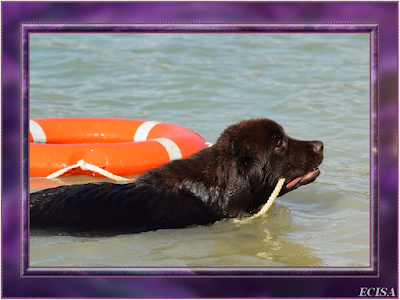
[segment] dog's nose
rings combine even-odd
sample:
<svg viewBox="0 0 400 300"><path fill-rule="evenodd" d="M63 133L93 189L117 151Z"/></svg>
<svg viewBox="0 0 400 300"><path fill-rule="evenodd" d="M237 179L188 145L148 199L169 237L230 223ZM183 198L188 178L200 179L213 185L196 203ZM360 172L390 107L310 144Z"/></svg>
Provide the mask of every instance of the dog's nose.
<svg viewBox="0 0 400 300"><path fill-rule="evenodd" d="M323 143L319 141L316 141L314 144L314 151L317 152L322 152L323 150Z"/></svg>

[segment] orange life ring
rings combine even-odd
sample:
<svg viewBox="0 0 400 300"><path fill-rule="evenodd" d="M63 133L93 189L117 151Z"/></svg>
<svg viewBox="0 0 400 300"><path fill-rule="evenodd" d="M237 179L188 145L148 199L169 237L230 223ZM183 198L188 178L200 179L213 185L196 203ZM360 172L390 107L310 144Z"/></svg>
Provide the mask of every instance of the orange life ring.
<svg viewBox="0 0 400 300"><path fill-rule="evenodd" d="M97 166L116 175L129 175L138 174L176 159L186 158L206 147L205 140L198 134L188 129L175 125L150 121L126 119L102 118L44 118L44 119L30 119L30 176L46 176L59 170L75 164L82 159L86 162ZM65 175L90 175L97 176L93 172L76 169L68 171Z"/></svg>

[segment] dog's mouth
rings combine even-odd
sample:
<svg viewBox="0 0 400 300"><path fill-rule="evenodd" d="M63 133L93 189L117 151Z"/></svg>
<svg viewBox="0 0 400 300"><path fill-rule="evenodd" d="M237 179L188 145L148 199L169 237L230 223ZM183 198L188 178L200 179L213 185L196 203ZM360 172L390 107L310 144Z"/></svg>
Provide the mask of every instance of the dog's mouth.
<svg viewBox="0 0 400 300"><path fill-rule="evenodd" d="M285 192L298 188L300 186L305 185L312 182L319 176L320 172L321 171L317 168L311 171L310 171L304 175L297 177L285 177L285 182L283 187L285 190Z"/></svg>

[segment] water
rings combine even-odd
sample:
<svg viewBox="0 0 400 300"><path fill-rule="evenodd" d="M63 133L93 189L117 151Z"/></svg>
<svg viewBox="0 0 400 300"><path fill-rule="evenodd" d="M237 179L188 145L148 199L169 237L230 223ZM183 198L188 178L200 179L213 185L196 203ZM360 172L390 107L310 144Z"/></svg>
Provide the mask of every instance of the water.
<svg viewBox="0 0 400 300"><path fill-rule="evenodd" d="M322 140L325 145L320 177L314 183L280 197L265 215L249 223L237 224L229 220L223 220L211 226L199 226L177 230L161 230L137 234L108 237L77 237L49 235L41 232L31 233L30 244L30 266L347 266L370 266L370 228L369 81L369 34L309 34L30 34L30 117L109 117L153 120L176 124L196 131L212 143L228 125L248 118L267 117L279 122L290 136L306 140ZM30 180L31 191L64 184L81 183L101 180L97 178L80 176L53 180L37 177Z"/></svg>

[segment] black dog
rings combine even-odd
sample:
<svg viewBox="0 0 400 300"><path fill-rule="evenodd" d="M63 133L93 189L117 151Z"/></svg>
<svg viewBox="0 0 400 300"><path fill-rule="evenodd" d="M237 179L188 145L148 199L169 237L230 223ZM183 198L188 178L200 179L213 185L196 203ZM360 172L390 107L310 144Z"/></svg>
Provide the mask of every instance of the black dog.
<svg viewBox="0 0 400 300"><path fill-rule="evenodd" d="M212 147L202 150L190 158L173 161L159 168L152 169L138 178L136 182L128 184L94 183L59 187L32 193L30 197L30 227L72 232L104 232L112 234L139 232L167 228L183 228L189 225L209 224L224 218L231 218L254 213L266 202L280 178L285 178L285 183L279 195L280 196L303 185L313 182L320 173L317 167L323 160L323 143L319 141L300 141L287 136L280 125L270 119L252 119L229 126Z"/></svg>

